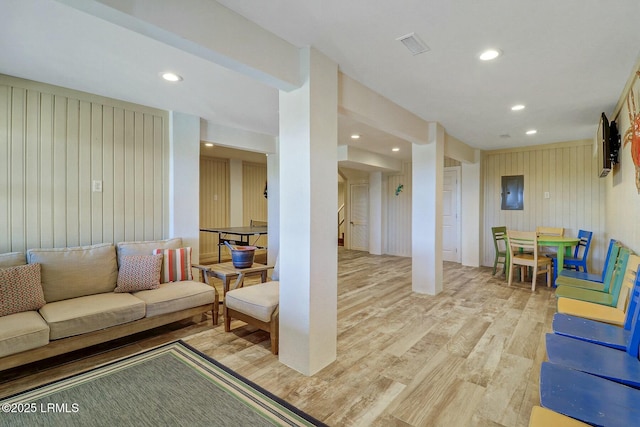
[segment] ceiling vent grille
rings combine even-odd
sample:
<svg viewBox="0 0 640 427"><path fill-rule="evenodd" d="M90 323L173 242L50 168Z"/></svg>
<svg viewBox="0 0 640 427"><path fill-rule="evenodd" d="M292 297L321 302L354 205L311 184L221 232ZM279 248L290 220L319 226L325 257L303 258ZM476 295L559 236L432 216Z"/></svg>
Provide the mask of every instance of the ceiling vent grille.
<svg viewBox="0 0 640 427"><path fill-rule="evenodd" d="M414 55L415 55L429 51L431 49L413 32L406 35L400 37L395 40L402 42L407 49Z"/></svg>

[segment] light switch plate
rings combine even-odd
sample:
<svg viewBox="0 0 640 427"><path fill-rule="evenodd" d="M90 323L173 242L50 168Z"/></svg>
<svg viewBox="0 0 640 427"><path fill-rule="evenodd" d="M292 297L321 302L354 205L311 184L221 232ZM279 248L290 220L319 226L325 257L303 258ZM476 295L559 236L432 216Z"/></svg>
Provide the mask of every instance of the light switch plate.
<svg viewBox="0 0 640 427"><path fill-rule="evenodd" d="M102 192L103 182L100 180L93 180L92 183L92 191L95 192Z"/></svg>
<svg viewBox="0 0 640 427"><path fill-rule="evenodd" d="M550 193L548 192L544 192L544 197L545 199L549 199L550 197Z"/></svg>

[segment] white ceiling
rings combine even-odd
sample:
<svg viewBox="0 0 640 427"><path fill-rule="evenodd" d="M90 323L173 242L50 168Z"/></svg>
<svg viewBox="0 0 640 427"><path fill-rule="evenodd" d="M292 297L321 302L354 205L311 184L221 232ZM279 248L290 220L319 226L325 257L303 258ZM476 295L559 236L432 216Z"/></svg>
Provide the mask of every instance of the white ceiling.
<svg viewBox="0 0 640 427"><path fill-rule="evenodd" d="M365 0L222 0L218 2L297 46L312 45L338 63L341 71L423 118L442 123L449 134L474 147L488 149L558 142L593 137L600 112L611 113L640 53L640 0L548 0L526 1L500 0L413 0L391 1ZM182 111L224 125L272 135L278 134L278 94L275 89L182 51L51 0L0 0L0 73L26 78L164 109ZM340 117L339 144L352 144L348 136L354 131L366 136L353 144L392 156L408 156L410 145L370 128ZM396 38L415 31L432 50L413 57ZM505 55L487 64L477 60L478 53L489 46L502 49ZM185 77L182 83L171 85L158 79L158 72L171 68ZM518 113L509 110L516 103L524 103L528 108ZM390 154L390 146L401 146L401 153ZM535 136L523 135L531 127L539 130Z"/></svg>

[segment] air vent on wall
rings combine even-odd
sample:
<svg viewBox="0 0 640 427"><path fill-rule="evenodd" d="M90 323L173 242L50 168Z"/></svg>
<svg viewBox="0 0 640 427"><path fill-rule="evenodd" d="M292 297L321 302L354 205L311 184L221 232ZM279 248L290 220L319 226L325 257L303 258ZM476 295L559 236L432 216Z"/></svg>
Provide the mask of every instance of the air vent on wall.
<svg viewBox="0 0 640 427"><path fill-rule="evenodd" d="M412 32L406 35L400 37L395 39L403 43L406 48L414 55L415 55L429 51L431 49L423 42L422 42L416 34Z"/></svg>

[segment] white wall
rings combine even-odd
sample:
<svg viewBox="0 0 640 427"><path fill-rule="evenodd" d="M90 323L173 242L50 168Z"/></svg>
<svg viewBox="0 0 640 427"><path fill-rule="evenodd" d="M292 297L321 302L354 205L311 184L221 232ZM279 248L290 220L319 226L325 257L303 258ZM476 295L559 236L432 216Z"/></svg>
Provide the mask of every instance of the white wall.
<svg viewBox="0 0 640 427"><path fill-rule="evenodd" d="M636 77L631 90L633 90L635 102L635 112L628 93L622 93L623 102L622 108L618 117L618 127L623 140L619 158L622 163L603 180L606 191L606 220L607 228L606 233L607 237L617 239L636 252L640 252L640 209L640 172L633 162L631 154L632 143L628 142L625 146L624 135L629 128L631 121L629 115L631 109L632 115L638 115L640 111L640 83ZM639 139L634 147L636 152L640 153Z"/></svg>

